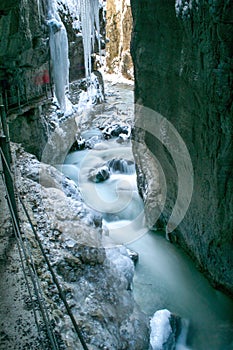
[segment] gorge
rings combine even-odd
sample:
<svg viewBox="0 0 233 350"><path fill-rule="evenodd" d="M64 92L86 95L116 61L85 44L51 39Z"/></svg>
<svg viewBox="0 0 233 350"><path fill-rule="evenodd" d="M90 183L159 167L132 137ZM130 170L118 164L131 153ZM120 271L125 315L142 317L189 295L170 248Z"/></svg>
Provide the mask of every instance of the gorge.
<svg viewBox="0 0 233 350"><path fill-rule="evenodd" d="M1 349L83 349L58 295L52 279L22 207L22 199L46 252L84 339L89 349L201 349L228 350L233 346L232 324L233 320L232 228L232 162L232 61L233 7L231 1L169 0L94 1L2 0L0 7L0 87L2 110L1 145L3 141L4 119L6 114L13 160L11 164L14 175L22 242L31 253L25 260L26 268L38 277L48 314L45 318L38 313L40 302L28 297L17 246L17 237L12 236L12 226L5 196L4 179L1 183L2 198L1 205ZM107 73L116 73L131 80L131 85L117 85L103 79L99 70L106 45ZM151 331L158 321L164 325L159 336ZM134 268L131 249L139 253L139 261ZM131 212L142 214L137 223ZM157 344L164 334L168 335L161 346ZM101 197L105 205L103 209L95 197ZM84 178L81 187L79 180L79 170ZM42 326L46 320L50 325L46 331ZM110 209L113 201L121 206ZM110 191L112 184L115 192L112 198ZM198 272L192 262L209 281ZM37 328L33 313L37 315Z"/></svg>

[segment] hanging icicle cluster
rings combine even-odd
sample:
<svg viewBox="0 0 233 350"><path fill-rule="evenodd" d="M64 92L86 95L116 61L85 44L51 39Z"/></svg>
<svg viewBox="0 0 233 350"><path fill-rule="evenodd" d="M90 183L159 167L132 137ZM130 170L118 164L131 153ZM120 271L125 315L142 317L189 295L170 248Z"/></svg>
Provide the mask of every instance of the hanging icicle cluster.
<svg viewBox="0 0 233 350"><path fill-rule="evenodd" d="M76 0L79 20L81 23L81 28L83 40L84 54L84 59L85 71L87 83L87 95L84 99L86 105L93 104L104 100L103 92L99 82L96 76L92 71L92 65L91 56L95 49L96 40L98 41L98 45L99 55L101 50L100 37L100 33L99 10L102 5L102 0ZM80 97L80 101L81 99L84 97Z"/></svg>
<svg viewBox="0 0 233 350"><path fill-rule="evenodd" d="M48 25L50 29L50 41L49 39L50 46L50 50L52 70L52 75L55 87L55 94L59 104L62 111L65 112L66 108L66 98L65 93L69 83L69 69L68 46L68 42L67 33L58 13L56 0L50 0L49 7L49 16Z"/></svg>
<svg viewBox="0 0 233 350"><path fill-rule="evenodd" d="M103 100L104 98L97 82L96 76L92 74L92 62L91 58L95 48L96 40L98 43L99 54L101 49L100 40L99 10L103 0L61 0L62 4L66 5L73 17L77 19L77 17L82 34L84 51L84 58L85 72L87 81L89 98L94 103L95 99ZM66 99L65 92L69 82L69 70L68 47L68 42L66 30L60 18L58 11L58 5L57 0L49 0L49 16L48 25L50 29L50 49L52 68L52 74L55 87L55 94L62 111L65 112L66 108Z"/></svg>
<svg viewBox="0 0 233 350"><path fill-rule="evenodd" d="M100 53L100 35L99 12L99 0L77 0L77 5L78 15L80 19L81 23L83 40L84 52L84 58L85 66L86 78L90 80L91 74L91 66L92 68L91 59L91 55L94 50L95 42L97 37L99 50Z"/></svg>

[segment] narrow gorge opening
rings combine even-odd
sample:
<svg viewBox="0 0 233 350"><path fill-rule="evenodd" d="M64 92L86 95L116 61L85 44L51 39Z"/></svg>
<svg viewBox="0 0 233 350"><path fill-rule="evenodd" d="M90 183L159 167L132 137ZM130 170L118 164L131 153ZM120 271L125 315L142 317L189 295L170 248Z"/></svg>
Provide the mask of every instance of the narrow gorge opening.
<svg viewBox="0 0 233 350"><path fill-rule="evenodd" d="M2 331L0 349L50 349L49 341L55 349L80 349L80 337L75 333L38 246L38 240L34 237L18 196L23 201L60 284L88 349L135 350L168 349L229 350L233 343L233 300L219 290L232 291L231 260L231 224L223 214L226 207L231 209L228 190L221 198L222 188L232 188L228 177L232 159L229 154L231 122L229 116L229 95L226 88L229 74L227 46L229 42L223 22L228 23L228 5L205 5L197 1L107 0L40 0L30 2L18 0L13 5L4 1L0 14L1 50L0 78L1 86L1 143L8 135L3 126L8 122L13 162L8 164L13 170L22 242L30 255L23 258L27 271L34 275L41 291L37 302L26 289L23 273L13 262L22 263L16 249L18 234L13 238L9 211L5 200L1 200L1 275L4 287L1 292ZM209 168L221 183L216 191L216 181ZM214 101L219 95L224 96L217 106ZM208 28L202 26L202 17L209 23ZM211 77L209 90L205 73ZM1 165L4 171L5 158L2 154ZM4 176L0 187L4 194ZM222 216L222 227L216 222ZM217 288L211 286L204 273ZM28 281L29 288L35 283ZM11 305L13 298L15 310ZM203 221L202 210L206 217Z"/></svg>

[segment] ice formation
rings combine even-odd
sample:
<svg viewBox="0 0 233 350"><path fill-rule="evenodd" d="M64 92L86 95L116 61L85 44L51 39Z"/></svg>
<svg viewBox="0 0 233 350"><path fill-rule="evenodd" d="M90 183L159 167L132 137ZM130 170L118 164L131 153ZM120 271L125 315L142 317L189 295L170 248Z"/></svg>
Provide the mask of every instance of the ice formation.
<svg viewBox="0 0 233 350"><path fill-rule="evenodd" d="M66 108L66 98L65 93L69 83L69 69L68 46L68 42L67 33L65 28L61 20L57 10L57 4L55 0L51 0L50 2L48 18L48 25L50 29L50 41L49 39L52 70L52 75L55 87L55 94L59 104L62 111L65 112Z"/></svg>
<svg viewBox="0 0 233 350"><path fill-rule="evenodd" d="M38 14L39 22L41 25L41 18L40 5L40 0L37 0L37 4Z"/></svg>
<svg viewBox="0 0 233 350"><path fill-rule="evenodd" d="M90 108L95 104L104 100L104 96L100 85L98 80L95 74L93 73L92 72L89 78L89 83L88 90L87 92L83 91L80 95L79 105L78 108L78 112L80 112L80 113L84 110Z"/></svg>
<svg viewBox="0 0 233 350"><path fill-rule="evenodd" d="M82 33L83 37L84 55L86 78L89 79L91 75L91 55L94 48L96 37L97 37L99 49L100 52L100 35L99 12L99 7L100 5L99 0L77 0L77 6L78 14L81 19Z"/></svg>
<svg viewBox="0 0 233 350"><path fill-rule="evenodd" d="M76 29L81 29L84 49L84 57L85 71L87 82L88 90L85 103L86 102L93 104L98 101L102 101L104 98L99 85L98 79L92 73L92 67L91 56L94 50L96 38L98 42L99 52L101 47L100 42L100 33L99 10L102 5L103 7L102 0L62 0L61 2L65 5L71 15ZM55 94L61 109L65 113L67 101L65 94L69 81L69 70L68 47L68 42L66 30L60 18L58 11L58 5L57 0L50 0L49 5L49 16L48 25L50 29L50 49L52 69L52 75L55 87ZM81 100L83 99L81 95Z"/></svg>
<svg viewBox="0 0 233 350"><path fill-rule="evenodd" d="M176 0L175 2L175 6L176 14L177 16L181 16L183 18L187 17L188 18L190 17L191 9L192 11L193 7L198 8L198 6L199 0Z"/></svg>
<svg viewBox="0 0 233 350"><path fill-rule="evenodd" d="M163 344L165 344L169 337L169 336L172 332L171 326L169 320L171 314L168 310L164 309L165 310L159 310L155 313L150 322L151 331L150 338L150 343L153 350L162 350L163 348Z"/></svg>
<svg viewBox="0 0 233 350"><path fill-rule="evenodd" d="M156 311L150 321L151 332L150 337L150 343L153 350L160 350L168 348L169 340L173 332L170 322L171 312L166 309ZM186 344L189 324L189 320L183 319L181 321L182 328L176 344L176 350L191 350Z"/></svg>
<svg viewBox="0 0 233 350"><path fill-rule="evenodd" d="M99 10L103 3L99 0L76 0L77 4L77 10L78 16L81 22L83 44L84 50L84 59L85 71L87 82L87 96L82 96L79 102L83 102L86 99L85 103L88 105L105 100L103 94L97 78L92 72L92 67L91 56L93 51L94 51L96 39L97 39L99 52L99 54L101 49L100 40L100 31L99 14Z"/></svg>
<svg viewBox="0 0 233 350"><path fill-rule="evenodd" d="M86 76L89 79L91 75L91 55L94 49L96 38L98 42L99 51L100 53L100 31L99 14L99 10L103 5L102 0L62 0L62 2L69 10L70 15L73 17L73 27L75 26L76 29L81 29L83 40L84 52L84 56ZM78 22L74 19L78 17Z"/></svg>

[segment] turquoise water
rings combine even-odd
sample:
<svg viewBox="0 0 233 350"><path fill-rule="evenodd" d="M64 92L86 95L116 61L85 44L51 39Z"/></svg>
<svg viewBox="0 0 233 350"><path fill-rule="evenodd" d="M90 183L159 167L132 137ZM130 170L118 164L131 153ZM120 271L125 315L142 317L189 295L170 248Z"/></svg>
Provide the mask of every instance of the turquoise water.
<svg viewBox="0 0 233 350"><path fill-rule="evenodd" d="M67 156L63 170L65 174L79 184L85 201L87 205L103 214L103 223L108 227L110 237L117 243L124 243L139 254L139 261L136 267L133 288L135 299L145 313L152 316L156 310L165 308L189 321L188 340L187 347L194 350L233 350L233 300L213 288L202 274L198 271L190 258L180 249L167 241L161 233L148 232L145 226L143 203L137 191L135 174L111 174L109 179L101 183L94 183L88 180L89 171L110 160L117 156L129 160L134 160L130 144L119 144L114 140L102 142L96 149L73 152ZM89 137L100 133L93 129L84 135ZM132 98L131 91L128 91L128 100Z"/></svg>
<svg viewBox="0 0 233 350"><path fill-rule="evenodd" d="M161 235L153 232L149 232L140 239L128 246L139 253L139 262L136 268L134 280L134 294L136 300L144 311L151 316L156 310L166 308L173 312L190 321L188 337L188 342L191 349L202 350L228 350L233 349L233 300L213 288L202 274L198 271L190 258L184 254L181 250L170 243Z"/></svg>
<svg viewBox="0 0 233 350"><path fill-rule="evenodd" d="M222 293L212 288L208 281L196 268L193 262L179 249L165 239L161 234L153 232L146 232L144 223L143 203L137 191L135 174L112 174L108 180L100 183L93 183L87 179L88 173L91 169L107 160L114 158L118 152L122 157L127 155L127 159L132 159L132 154L128 144L125 148L112 141L103 141L103 149L98 150L78 151L68 155L64 169L64 173L75 180L80 186L86 204L92 208L101 212L104 218L104 224L108 227L110 237L117 243L124 243L139 254L139 261L136 267L133 288L135 299L145 313L152 316L156 310L166 308L190 322L188 337L188 346L194 350L228 350L233 349L233 301Z"/></svg>

